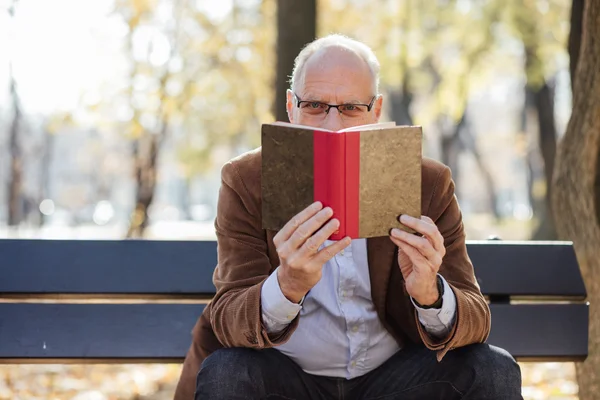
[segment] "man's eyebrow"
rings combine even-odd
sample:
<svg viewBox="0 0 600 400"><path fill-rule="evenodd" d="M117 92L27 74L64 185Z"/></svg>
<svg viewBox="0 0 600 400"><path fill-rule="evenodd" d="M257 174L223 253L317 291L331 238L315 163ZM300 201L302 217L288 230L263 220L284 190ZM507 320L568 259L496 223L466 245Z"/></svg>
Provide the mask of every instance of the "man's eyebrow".
<svg viewBox="0 0 600 400"><path fill-rule="evenodd" d="M312 100L321 102L325 102L321 96L315 95L309 92L308 92L303 95L302 100Z"/></svg>
<svg viewBox="0 0 600 400"><path fill-rule="evenodd" d="M364 104L364 102L360 100L352 100L344 102L344 104Z"/></svg>
<svg viewBox="0 0 600 400"><path fill-rule="evenodd" d="M322 96L311 94L313 93L307 92L301 100L305 101L307 100L312 101L316 101L324 103L331 103L328 101L324 100ZM339 104L364 104L364 102L360 100L352 99Z"/></svg>

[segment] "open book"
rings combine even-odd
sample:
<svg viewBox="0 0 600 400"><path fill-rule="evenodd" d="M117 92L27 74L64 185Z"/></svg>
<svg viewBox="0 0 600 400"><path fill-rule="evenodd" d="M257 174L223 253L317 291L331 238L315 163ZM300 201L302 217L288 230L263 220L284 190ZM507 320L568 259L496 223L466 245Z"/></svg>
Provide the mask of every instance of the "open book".
<svg viewBox="0 0 600 400"><path fill-rule="evenodd" d="M340 230L328 239L339 240L346 236L353 238L387 236L394 227L413 232L410 228L403 226L398 220L399 215L406 214L416 217L421 216L421 187L422 133L421 127L411 126L397 126L392 122L352 127L337 132L280 122L262 125L262 224L264 229L279 230L295 215L315 201L320 201L334 210L334 217L340 220Z"/></svg>

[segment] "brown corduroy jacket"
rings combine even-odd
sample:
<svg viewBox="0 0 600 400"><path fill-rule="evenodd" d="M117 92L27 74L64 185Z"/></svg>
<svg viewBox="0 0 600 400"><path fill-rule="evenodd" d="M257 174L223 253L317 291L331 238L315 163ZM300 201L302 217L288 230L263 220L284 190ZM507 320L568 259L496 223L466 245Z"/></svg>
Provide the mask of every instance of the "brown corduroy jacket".
<svg viewBox="0 0 600 400"><path fill-rule="evenodd" d="M200 317L192 332L193 340L185 360L174 400L191 400L194 396L197 374L204 358L221 347L246 347L260 349L272 347L285 343L294 332L298 324L299 316L278 337L269 337L262 323L260 299L263 281L280 265L273 241L276 232L263 230L261 226L261 148L234 158L223 167L215 226L218 244L218 262L213 278L217 293ZM422 164L422 214L430 217L436 224L445 240L446 253L439 272L452 288L457 300L456 321L450 333L441 340L433 340L420 324L416 311L405 289L397 258L397 248L389 237L367 238L368 262L373 303L384 326L396 339L400 347L407 342L422 343L437 354L438 361L453 348L486 341L490 330L490 311L475 278L472 264L467 254L461 213L454 192L454 186L449 168L425 157Z"/></svg>

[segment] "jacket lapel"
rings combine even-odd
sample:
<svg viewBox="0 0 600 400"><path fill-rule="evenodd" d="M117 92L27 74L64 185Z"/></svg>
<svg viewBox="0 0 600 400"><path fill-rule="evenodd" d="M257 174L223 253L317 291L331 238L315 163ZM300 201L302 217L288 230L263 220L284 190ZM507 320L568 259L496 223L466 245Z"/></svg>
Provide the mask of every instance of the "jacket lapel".
<svg viewBox="0 0 600 400"><path fill-rule="evenodd" d="M393 265L395 265L396 251L396 245L387 236L383 237L367 238L367 254L371 287L371 294L373 302L381 320L385 322L385 307L390 276Z"/></svg>

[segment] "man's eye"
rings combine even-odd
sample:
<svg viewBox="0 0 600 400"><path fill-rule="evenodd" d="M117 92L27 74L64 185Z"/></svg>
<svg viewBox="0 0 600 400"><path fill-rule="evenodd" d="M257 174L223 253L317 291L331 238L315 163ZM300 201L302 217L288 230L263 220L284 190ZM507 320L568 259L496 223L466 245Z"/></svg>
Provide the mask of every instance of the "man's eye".
<svg viewBox="0 0 600 400"><path fill-rule="evenodd" d="M344 109L347 111L356 111L357 109L357 107L356 106L351 104L346 104L348 105L344 105Z"/></svg>
<svg viewBox="0 0 600 400"><path fill-rule="evenodd" d="M309 106L314 109L322 108L321 107L321 103L319 102L313 102L309 103Z"/></svg>

